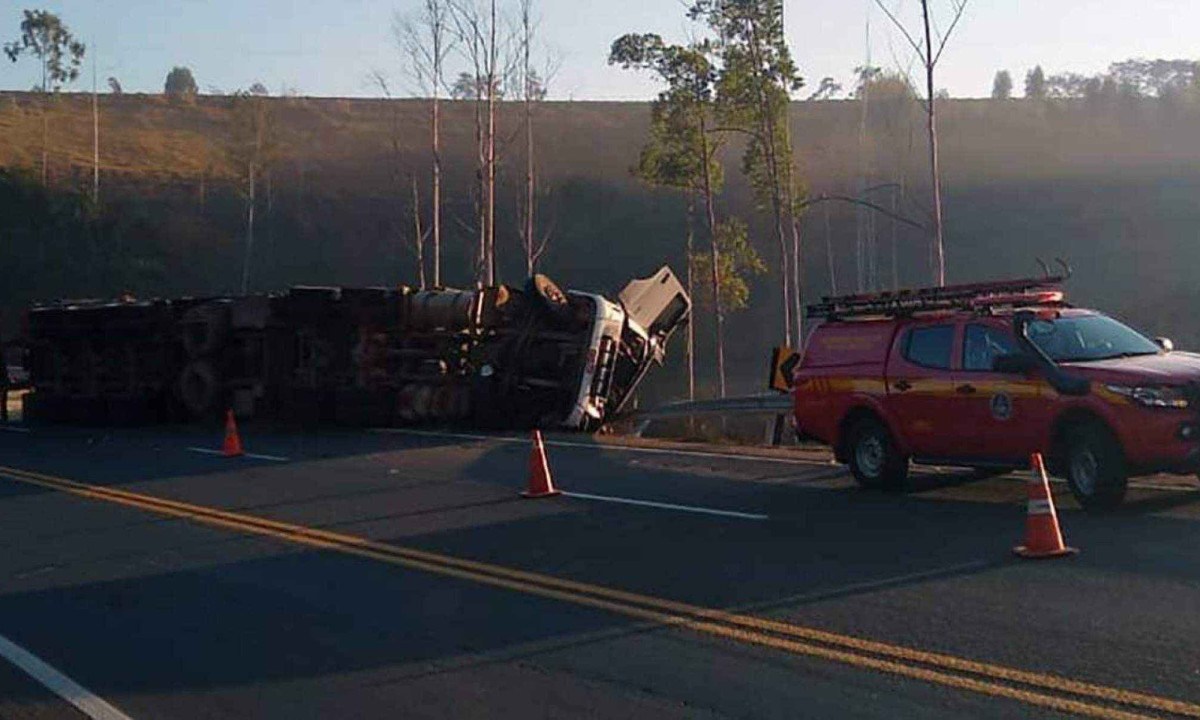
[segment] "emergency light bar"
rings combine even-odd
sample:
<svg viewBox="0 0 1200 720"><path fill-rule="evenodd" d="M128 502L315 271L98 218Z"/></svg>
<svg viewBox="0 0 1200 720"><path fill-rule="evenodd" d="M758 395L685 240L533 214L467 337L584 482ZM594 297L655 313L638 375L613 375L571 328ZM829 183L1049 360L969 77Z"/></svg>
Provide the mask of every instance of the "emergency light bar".
<svg viewBox="0 0 1200 720"><path fill-rule="evenodd" d="M951 310L983 310L1003 306L1052 306L1065 304L1064 294L1058 286L1067 278L1063 274L1036 278L1027 278L885 292L828 297L823 297L821 302L807 306L806 317L832 320L849 317L907 315L912 313Z"/></svg>

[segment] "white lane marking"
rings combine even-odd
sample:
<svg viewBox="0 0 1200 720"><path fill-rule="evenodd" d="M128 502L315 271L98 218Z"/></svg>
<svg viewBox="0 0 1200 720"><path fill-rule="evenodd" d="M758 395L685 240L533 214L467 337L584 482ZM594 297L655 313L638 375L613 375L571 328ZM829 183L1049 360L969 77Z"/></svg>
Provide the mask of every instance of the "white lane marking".
<svg viewBox="0 0 1200 720"><path fill-rule="evenodd" d="M93 720L132 720L131 718L98 696L78 684L33 654L0 635L0 655Z"/></svg>
<svg viewBox="0 0 1200 720"><path fill-rule="evenodd" d="M562 495L573 498L608 502L672 510L742 519L762 521L769 520L769 516L761 514L756 514L666 503L618 497L595 495L584 493L562 491Z"/></svg>
<svg viewBox="0 0 1200 720"><path fill-rule="evenodd" d="M243 453L242 457L278 462L290 462L290 458L275 456L250 453ZM206 448L196 447L188 447L187 450L194 452L211 455L222 456L224 455L223 451Z"/></svg>
<svg viewBox="0 0 1200 720"><path fill-rule="evenodd" d="M812 466L828 466L826 462L805 459L705 451L700 451L579 442L547 439L543 442L547 446L643 453L754 461L770 463ZM530 442L528 438L475 434L414 430L403 428L371 428L370 432L381 434L405 434L409 435L525 444Z"/></svg>
<svg viewBox="0 0 1200 720"><path fill-rule="evenodd" d="M0 429L7 432L24 433L29 433L31 432L29 428L18 427L14 426L4 425L0 425Z"/></svg>

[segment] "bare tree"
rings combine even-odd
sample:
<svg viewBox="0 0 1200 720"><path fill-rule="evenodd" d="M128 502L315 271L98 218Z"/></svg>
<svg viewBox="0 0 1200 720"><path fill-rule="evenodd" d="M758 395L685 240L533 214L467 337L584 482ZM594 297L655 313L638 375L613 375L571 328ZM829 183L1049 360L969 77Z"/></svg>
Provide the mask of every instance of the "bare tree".
<svg viewBox="0 0 1200 720"><path fill-rule="evenodd" d="M533 67L533 54L539 22L534 13L534 0L521 0L519 10L519 26L517 34L519 60L517 69L524 112L525 148L525 167L524 200L521 209L521 240L525 254L527 275L532 275L538 260L545 251L550 237L549 233L544 233L539 241L537 231L537 179L535 173L535 151L533 117L535 104L545 99L549 82L557 68L557 60L547 52L544 70L540 73Z"/></svg>
<svg viewBox="0 0 1200 720"><path fill-rule="evenodd" d="M946 30L935 34L931 28L929 0L920 0L924 43L919 42L883 0L874 0L915 51L925 70L926 94L922 104L926 112L933 202L933 228L936 263L936 279L939 286L945 285L945 266L940 173L938 153L936 123L936 94L934 88L934 72L950 36L963 16L968 0L950 0L951 18Z"/></svg>
<svg viewBox="0 0 1200 720"><path fill-rule="evenodd" d="M487 203L489 169L487 148L489 137L485 132L484 117L485 99L494 97L496 90L493 74L490 69L490 60L492 53L488 51L488 26L483 12L473 0L453 0L450 6L450 15L459 49L469 65L468 85L474 104L474 125L476 148L476 182L475 195L476 225L478 236L475 263L476 278L483 282L488 282L491 275L489 248L489 234ZM463 99L467 97L463 92L455 92L456 97ZM460 80L456 87L463 85Z"/></svg>
<svg viewBox="0 0 1200 720"><path fill-rule="evenodd" d="M246 243L244 253L241 291L244 295L248 291L254 242L255 216L257 197L257 186L259 178L267 173L278 152L279 142L275 117L267 97L254 95L248 92L238 92L233 95L234 117L233 136L231 146L234 162L244 165L246 174Z"/></svg>
<svg viewBox="0 0 1200 720"><path fill-rule="evenodd" d="M433 286L441 286L441 180L440 109L441 91L444 87L444 63L452 47L453 37L450 32L451 8L448 0L423 0L419 10L407 16L396 15L393 24L393 34L398 46L408 57L409 70L419 89L431 99L430 120L432 167L431 209L432 264Z"/></svg>
<svg viewBox="0 0 1200 720"><path fill-rule="evenodd" d="M369 78L379 89L391 107L389 136L391 155L390 170L391 186L396 198L400 198L406 192L402 169L404 159L400 143L401 127L398 109L388 78L377 68L369 73ZM424 258L424 250L425 242L429 235L428 231L423 232L420 215L421 210L416 175L410 176L412 206L411 210L416 231L412 238L413 250L416 259L418 283L421 289L426 289L426 270ZM403 244L403 233L398 230L402 223L397 216L392 221L392 229L397 234L400 244ZM396 204L398 214L400 206Z"/></svg>

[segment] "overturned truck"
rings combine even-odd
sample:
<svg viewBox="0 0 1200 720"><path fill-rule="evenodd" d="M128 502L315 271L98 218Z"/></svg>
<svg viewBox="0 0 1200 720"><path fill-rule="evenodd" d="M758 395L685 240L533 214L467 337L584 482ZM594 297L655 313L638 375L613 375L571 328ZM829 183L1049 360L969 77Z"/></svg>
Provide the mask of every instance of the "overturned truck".
<svg viewBox="0 0 1200 720"><path fill-rule="evenodd" d="M630 282L615 302L597 294L561 290L545 276L535 275L520 288L503 285L472 290L389 288L294 287L280 294L163 300L59 301L30 308L24 342L32 392L25 396L25 416L30 421L108 424L167 422L216 417L231 407L242 417L272 418L296 423L380 426L432 423L490 428L552 427L592 431L622 409L652 364L661 364L669 337L688 319L691 301L672 271L665 266L651 277Z"/></svg>

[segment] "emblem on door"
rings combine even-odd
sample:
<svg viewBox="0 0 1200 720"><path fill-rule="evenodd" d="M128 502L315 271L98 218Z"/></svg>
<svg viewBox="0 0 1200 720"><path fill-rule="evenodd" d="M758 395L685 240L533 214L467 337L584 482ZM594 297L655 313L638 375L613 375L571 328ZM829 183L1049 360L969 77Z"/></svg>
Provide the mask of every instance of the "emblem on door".
<svg viewBox="0 0 1200 720"><path fill-rule="evenodd" d="M1011 418L1013 411L1013 403L1011 397L1005 393L999 393L992 397L990 404L991 412L994 418L998 420L1007 420Z"/></svg>

